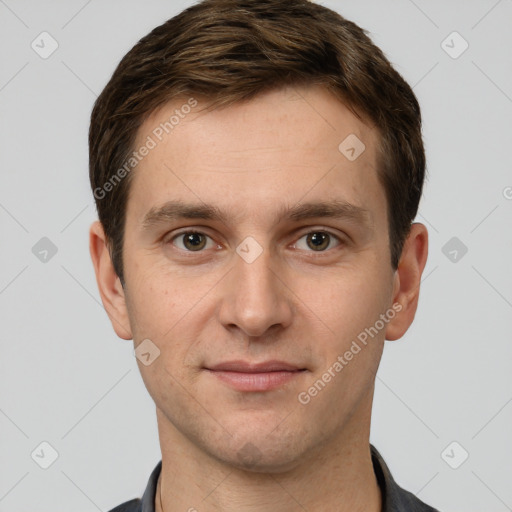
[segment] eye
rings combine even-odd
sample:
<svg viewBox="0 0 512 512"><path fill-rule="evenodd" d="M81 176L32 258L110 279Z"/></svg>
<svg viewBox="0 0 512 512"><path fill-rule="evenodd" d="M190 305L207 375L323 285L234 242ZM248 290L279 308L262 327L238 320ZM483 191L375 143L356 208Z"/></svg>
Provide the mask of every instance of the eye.
<svg viewBox="0 0 512 512"><path fill-rule="evenodd" d="M182 232L176 235L168 241L179 248L179 249L190 252L199 252L206 248L211 248L212 245L215 245L212 239L208 236L203 233L196 231L185 231L187 232ZM207 247L208 243L208 240L210 240L210 247Z"/></svg>
<svg viewBox="0 0 512 512"><path fill-rule="evenodd" d="M295 245L296 248L303 249L307 250L308 248L313 250L315 252L325 252L327 248L331 247L333 239L336 243L335 247L336 246L340 245L340 241L338 237L328 232L320 230L315 230L317 231L312 231L301 237ZM301 240L305 239L306 244L306 248L299 246Z"/></svg>

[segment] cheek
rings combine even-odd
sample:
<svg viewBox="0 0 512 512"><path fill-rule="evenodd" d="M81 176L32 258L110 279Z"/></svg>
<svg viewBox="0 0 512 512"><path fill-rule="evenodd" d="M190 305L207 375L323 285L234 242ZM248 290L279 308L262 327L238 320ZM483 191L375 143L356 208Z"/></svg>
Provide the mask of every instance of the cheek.
<svg viewBox="0 0 512 512"><path fill-rule="evenodd" d="M305 277L303 281L303 291L302 296L307 297L304 301L305 305L310 307L317 316L319 321L329 328L330 334L335 336L343 343L356 338L360 332L374 324L381 314L387 310L392 292L392 277L390 273L386 273L374 264L362 265L358 268L342 268L338 269L326 278L317 281L318 286L312 287Z"/></svg>
<svg viewBox="0 0 512 512"><path fill-rule="evenodd" d="M205 332L210 332L213 315L212 304L208 294L218 281L218 277L210 275L199 276L186 276L153 266L147 266L152 270L138 275L131 274L130 286L127 303L132 330L136 346L143 340L150 339L160 351L158 359L149 367L139 364L142 375L154 381L165 380L168 373L179 381L195 377L189 371L196 369L201 354L197 347Z"/></svg>
<svg viewBox="0 0 512 512"><path fill-rule="evenodd" d="M128 288L130 318L135 322L135 327L138 337L146 337L165 338L168 333L176 327L177 328L181 320L194 313L194 309L198 307L202 296L206 293L204 289L212 288L214 281L206 276L201 279L186 276L182 273L174 271L170 272L169 267L162 263L156 264L151 260L145 262L141 257L139 264L128 266L126 272Z"/></svg>

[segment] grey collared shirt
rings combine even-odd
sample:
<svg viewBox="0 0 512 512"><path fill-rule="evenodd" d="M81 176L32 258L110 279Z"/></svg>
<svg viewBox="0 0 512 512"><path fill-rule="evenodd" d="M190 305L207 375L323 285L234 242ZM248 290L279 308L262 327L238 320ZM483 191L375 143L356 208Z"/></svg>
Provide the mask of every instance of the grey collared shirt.
<svg viewBox="0 0 512 512"><path fill-rule="evenodd" d="M424 503L411 493L401 488L394 480L385 462L380 454L374 446L370 444L373 465L377 480L382 493L383 501L382 512L439 512L439 511ZM161 460L152 472L142 499L134 499L118 506L109 512L155 512L155 500L157 484L161 469Z"/></svg>

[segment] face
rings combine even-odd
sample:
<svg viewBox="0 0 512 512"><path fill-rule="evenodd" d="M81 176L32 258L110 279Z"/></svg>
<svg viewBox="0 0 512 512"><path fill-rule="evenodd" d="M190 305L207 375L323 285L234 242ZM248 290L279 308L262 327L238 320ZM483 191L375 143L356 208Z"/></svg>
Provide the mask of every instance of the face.
<svg viewBox="0 0 512 512"><path fill-rule="evenodd" d="M387 208L384 190L377 177L376 160L378 133L355 117L341 102L319 87L275 90L243 104L198 113L201 103L152 149L133 172L124 239L125 298L130 332L136 346L148 338L161 353L149 366L138 362L145 384L158 409L160 429L220 461L261 471L285 470L334 443L348 442L358 425L367 431L375 378L388 325L399 312L392 309L397 281L390 260ZM170 103L149 117L138 132L138 148L159 126L187 101ZM353 144L338 148L349 135Z"/></svg>

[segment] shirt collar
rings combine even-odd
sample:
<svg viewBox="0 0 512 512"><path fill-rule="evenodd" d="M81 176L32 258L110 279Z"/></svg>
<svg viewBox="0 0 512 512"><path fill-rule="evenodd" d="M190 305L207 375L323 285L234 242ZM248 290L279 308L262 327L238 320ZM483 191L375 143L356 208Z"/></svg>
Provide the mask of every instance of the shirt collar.
<svg viewBox="0 0 512 512"><path fill-rule="evenodd" d="M400 487L393 478L390 471L383 458L375 447L370 444L372 459L374 470L382 495L382 512L439 512L420 500L416 496Z"/></svg>
<svg viewBox="0 0 512 512"><path fill-rule="evenodd" d="M145 491L143 495L142 500L141 512L155 512L155 502L158 479L161 473L162 461L160 461L154 469L150 477Z"/></svg>

